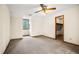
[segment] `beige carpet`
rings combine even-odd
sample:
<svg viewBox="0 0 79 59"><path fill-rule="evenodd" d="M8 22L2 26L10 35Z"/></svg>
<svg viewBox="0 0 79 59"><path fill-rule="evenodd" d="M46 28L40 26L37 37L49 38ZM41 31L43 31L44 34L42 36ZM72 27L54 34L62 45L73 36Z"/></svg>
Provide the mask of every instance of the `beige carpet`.
<svg viewBox="0 0 79 59"><path fill-rule="evenodd" d="M44 36L34 37L27 36L22 39L20 41L19 39L17 40L11 40L5 52L5 54L71 54L76 53L74 54L79 53L79 46L76 46L68 43L64 43L63 41L59 39L55 40Z"/></svg>

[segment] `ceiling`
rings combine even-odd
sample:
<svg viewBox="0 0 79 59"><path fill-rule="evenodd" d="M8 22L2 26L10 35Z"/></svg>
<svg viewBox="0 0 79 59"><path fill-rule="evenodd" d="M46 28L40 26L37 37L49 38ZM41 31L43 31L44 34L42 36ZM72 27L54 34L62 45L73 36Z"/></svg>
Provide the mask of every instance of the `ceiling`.
<svg viewBox="0 0 79 59"><path fill-rule="evenodd" d="M38 4L8 4L8 6L11 11L14 10L27 10L35 8L41 6Z"/></svg>
<svg viewBox="0 0 79 59"><path fill-rule="evenodd" d="M7 5L11 13L11 14L20 13L20 12L23 13L24 11L25 14L28 13L28 10L32 10L36 11L41 9L38 7L40 7L40 4L9 4ZM62 10L66 8L70 8L69 7L74 5L71 4L49 4L46 6L51 7L56 7L56 10L55 11L53 10L50 12L56 12ZM38 8L40 9L35 10L37 9L34 8ZM30 13L32 13L31 11Z"/></svg>
<svg viewBox="0 0 79 59"><path fill-rule="evenodd" d="M7 4L8 7L10 11L11 16L14 15L21 13L27 14L25 13L29 14L28 11L29 10L31 10L40 6L40 4Z"/></svg>

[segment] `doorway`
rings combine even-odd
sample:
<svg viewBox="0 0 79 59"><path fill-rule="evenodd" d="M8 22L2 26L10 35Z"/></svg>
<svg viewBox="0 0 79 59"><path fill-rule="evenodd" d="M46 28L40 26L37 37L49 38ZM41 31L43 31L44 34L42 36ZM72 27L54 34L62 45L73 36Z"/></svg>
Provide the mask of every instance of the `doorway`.
<svg viewBox="0 0 79 59"><path fill-rule="evenodd" d="M56 16L55 19L55 37L56 39L64 41L64 15L59 15L61 16Z"/></svg>

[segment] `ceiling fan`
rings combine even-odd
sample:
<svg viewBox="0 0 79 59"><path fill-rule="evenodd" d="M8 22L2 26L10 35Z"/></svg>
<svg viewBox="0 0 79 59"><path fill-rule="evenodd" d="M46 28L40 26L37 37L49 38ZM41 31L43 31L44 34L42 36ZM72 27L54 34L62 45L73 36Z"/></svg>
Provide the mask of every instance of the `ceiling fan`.
<svg viewBox="0 0 79 59"><path fill-rule="evenodd" d="M40 5L42 9L35 12L36 13L43 11L45 14L47 10L56 10L56 8L46 8L48 7L44 4L40 4Z"/></svg>

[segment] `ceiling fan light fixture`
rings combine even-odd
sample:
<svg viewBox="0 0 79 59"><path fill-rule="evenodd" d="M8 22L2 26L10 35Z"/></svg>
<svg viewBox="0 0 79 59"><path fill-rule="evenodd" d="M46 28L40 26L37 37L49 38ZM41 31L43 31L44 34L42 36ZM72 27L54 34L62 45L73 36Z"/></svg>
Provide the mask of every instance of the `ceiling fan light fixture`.
<svg viewBox="0 0 79 59"><path fill-rule="evenodd" d="M44 4L40 4L40 5L42 9L35 12L35 13L42 12L47 14L48 12L48 10L56 10L56 8L51 8L53 7L50 8L46 7L48 6Z"/></svg>

